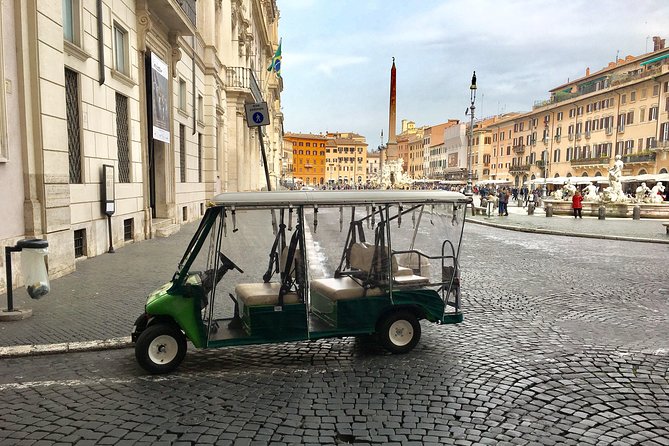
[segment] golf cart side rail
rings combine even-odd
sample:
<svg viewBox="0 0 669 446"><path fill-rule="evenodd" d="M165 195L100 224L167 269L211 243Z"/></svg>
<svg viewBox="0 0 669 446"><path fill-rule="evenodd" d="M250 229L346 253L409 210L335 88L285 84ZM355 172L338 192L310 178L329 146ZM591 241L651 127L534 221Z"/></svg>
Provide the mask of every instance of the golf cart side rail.
<svg viewBox="0 0 669 446"><path fill-rule="evenodd" d="M284 207L308 205L309 206L343 206L357 204L385 204L396 203L411 204L415 203L428 204L448 203L457 204L465 204L470 202L471 198L457 192L441 191L426 191L366 190L358 191L295 191L253 192L233 192L218 194L211 202L212 206L233 206L239 208Z"/></svg>

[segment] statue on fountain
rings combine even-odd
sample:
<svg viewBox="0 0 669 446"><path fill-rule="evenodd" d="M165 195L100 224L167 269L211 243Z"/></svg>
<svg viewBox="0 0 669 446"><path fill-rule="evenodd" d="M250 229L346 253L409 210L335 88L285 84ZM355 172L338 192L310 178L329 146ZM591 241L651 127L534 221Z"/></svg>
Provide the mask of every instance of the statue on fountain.
<svg viewBox="0 0 669 446"><path fill-rule="evenodd" d="M660 182L658 181L652 189L650 189L650 202L653 203L661 203L664 199L663 194L665 190L665 186Z"/></svg>
<svg viewBox="0 0 669 446"><path fill-rule="evenodd" d="M602 201L607 202L622 202L627 201L622 189L622 184L620 180L624 165L620 155L616 155L614 164L608 171L608 175L610 186L604 189L602 196Z"/></svg>
<svg viewBox="0 0 669 446"><path fill-rule="evenodd" d="M591 201L596 202L600 200L598 193L599 187L594 185L592 182L585 187L585 192L584 201Z"/></svg>
<svg viewBox="0 0 669 446"><path fill-rule="evenodd" d="M636 188L635 194L635 198L638 203L640 203L646 201L646 198L651 191L651 189L647 187L646 183L642 182L640 186Z"/></svg>
<svg viewBox="0 0 669 446"><path fill-rule="evenodd" d="M568 201L572 201L571 200L574 195L576 191L576 185L572 184L570 179L567 179L567 181L564 186L563 189L563 199Z"/></svg>

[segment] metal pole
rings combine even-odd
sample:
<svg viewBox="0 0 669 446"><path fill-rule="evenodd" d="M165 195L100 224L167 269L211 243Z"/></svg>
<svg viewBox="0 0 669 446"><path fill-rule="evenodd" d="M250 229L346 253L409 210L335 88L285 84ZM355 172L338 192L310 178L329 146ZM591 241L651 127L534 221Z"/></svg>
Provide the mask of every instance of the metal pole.
<svg viewBox="0 0 669 446"><path fill-rule="evenodd" d="M17 246L6 246L5 249L6 278L7 292L7 312L14 312L13 301L13 288L12 277L11 252L18 252L22 251L22 248Z"/></svg>
<svg viewBox="0 0 669 446"><path fill-rule="evenodd" d="M266 177L267 190L270 191L272 190L271 187L268 167L266 155L263 138L262 134L262 130L261 126L258 126L258 133L261 149L261 153L264 167L265 179Z"/></svg>
<svg viewBox="0 0 669 446"><path fill-rule="evenodd" d="M108 253L115 253L113 246L112 228L111 215L108 215L108 226L109 242L109 246Z"/></svg>
<svg viewBox="0 0 669 446"><path fill-rule="evenodd" d="M470 125L469 142L468 146L469 152L467 159L467 172L468 170L467 184L465 190L465 195L469 196L473 196L472 174L473 136L474 114L475 108L474 104L475 102L477 85L476 87L476 75L474 70L473 74L470 89Z"/></svg>

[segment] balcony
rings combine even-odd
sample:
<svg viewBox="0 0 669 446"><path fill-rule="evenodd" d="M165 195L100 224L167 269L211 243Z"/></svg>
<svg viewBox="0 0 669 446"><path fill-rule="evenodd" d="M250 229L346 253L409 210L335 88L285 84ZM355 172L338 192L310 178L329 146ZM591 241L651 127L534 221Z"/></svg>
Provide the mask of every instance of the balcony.
<svg viewBox="0 0 669 446"><path fill-rule="evenodd" d="M520 173L527 172L530 170L530 166L531 165L528 164L524 165L513 165L509 168L509 172L513 174L514 173Z"/></svg>
<svg viewBox="0 0 669 446"><path fill-rule="evenodd" d="M196 0L145 0L147 10L161 20L171 32L175 32L183 36L189 36L194 35L196 22Z"/></svg>
<svg viewBox="0 0 669 446"><path fill-rule="evenodd" d="M574 139L574 135L573 133L569 133L568 136L568 140L571 141Z"/></svg>
<svg viewBox="0 0 669 446"><path fill-rule="evenodd" d="M607 156L599 158L586 158L574 159L570 160L571 166L607 166L611 159Z"/></svg>
<svg viewBox="0 0 669 446"><path fill-rule="evenodd" d="M590 139L591 137L591 131L589 130L588 129L585 133L585 137L586 139Z"/></svg>
<svg viewBox="0 0 669 446"><path fill-rule="evenodd" d="M242 67L227 67L226 74L226 87L230 90L249 94L255 102L262 102L263 99L260 88L254 73L250 68Z"/></svg>
<svg viewBox="0 0 669 446"><path fill-rule="evenodd" d="M581 134L582 133L578 132L575 134L575 138L577 141L581 139Z"/></svg>
<svg viewBox="0 0 669 446"><path fill-rule="evenodd" d="M561 135L557 135L554 137L555 141L555 142L559 143L561 140Z"/></svg>
<svg viewBox="0 0 669 446"><path fill-rule="evenodd" d="M513 152L519 154L520 154L524 153L525 149L525 146L523 145L515 145L517 146L513 146Z"/></svg>
<svg viewBox="0 0 669 446"><path fill-rule="evenodd" d="M654 163L657 155L653 152L648 153L640 153L628 155L624 155L621 160L625 163Z"/></svg>

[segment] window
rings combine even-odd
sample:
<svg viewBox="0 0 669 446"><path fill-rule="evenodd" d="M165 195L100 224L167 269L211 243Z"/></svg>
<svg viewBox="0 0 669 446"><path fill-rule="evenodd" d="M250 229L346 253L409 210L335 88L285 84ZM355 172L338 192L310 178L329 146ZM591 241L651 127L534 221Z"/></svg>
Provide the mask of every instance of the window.
<svg viewBox="0 0 669 446"><path fill-rule="evenodd" d="M182 183L186 182L186 155L185 132L185 125L181 124L179 126L180 135L179 148L180 160L179 158L180 174L180 180Z"/></svg>
<svg viewBox="0 0 669 446"><path fill-rule="evenodd" d="M553 162L560 162L560 149L556 149L553 153Z"/></svg>
<svg viewBox="0 0 669 446"><path fill-rule="evenodd" d="M558 112L557 115L557 120L560 121L563 119L563 112Z"/></svg>
<svg viewBox="0 0 669 446"><path fill-rule="evenodd" d="M75 184L82 183L81 165L80 123L78 74L75 72L66 68L65 73L66 105L67 128L68 140L69 170L69 177L70 183Z"/></svg>
<svg viewBox="0 0 669 446"><path fill-rule="evenodd" d="M659 110L657 106L654 106L649 109L649 110L648 120L650 121L659 119L658 118L658 112Z"/></svg>
<svg viewBox="0 0 669 446"><path fill-rule="evenodd" d="M197 110L198 114L197 118L200 123L204 123L204 102L202 94L198 94L197 103Z"/></svg>
<svg viewBox="0 0 669 446"><path fill-rule="evenodd" d="M632 91L630 94L630 102L635 102L636 100L636 91Z"/></svg>
<svg viewBox="0 0 669 446"><path fill-rule="evenodd" d="M639 113L639 122L644 122L645 118L645 110L646 109L642 108Z"/></svg>
<svg viewBox="0 0 669 446"><path fill-rule="evenodd" d="M653 91L652 96L658 96L659 94L660 88L659 84L657 84L653 86Z"/></svg>
<svg viewBox="0 0 669 446"><path fill-rule="evenodd" d="M631 111L627 113L627 119L626 117L627 123L628 124L633 124L634 120L634 113L635 112Z"/></svg>
<svg viewBox="0 0 669 446"><path fill-rule="evenodd" d="M79 0L62 0L63 28L63 36L66 41L78 46L80 45L80 9Z"/></svg>
<svg viewBox="0 0 669 446"><path fill-rule="evenodd" d="M179 110L183 112L186 112L187 108L187 94L186 81L180 77L179 82L179 97L178 95L179 103Z"/></svg>
<svg viewBox="0 0 669 446"><path fill-rule="evenodd" d="M128 102L127 97L119 93L116 93L116 117L117 139L118 175L119 174L119 183L130 183L130 167L129 144Z"/></svg>
<svg viewBox="0 0 669 446"><path fill-rule="evenodd" d="M80 229L78 230L74 230L74 250L75 258L83 257L87 255L86 250L87 252L86 245L86 229Z"/></svg>
<svg viewBox="0 0 669 446"><path fill-rule="evenodd" d="M113 26L114 42L114 68L119 72L125 75L129 75L129 53L128 32L117 23L115 21Z"/></svg>
<svg viewBox="0 0 669 446"><path fill-rule="evenodd" d="M622 94L621 97L621 104L626 104L627 101L626 100L627 95L626 94Z"/></svg>
<svg viewBox="0 0 669 446"><path fill-rule="evenodd" d="M134 224L134 220L135 219L132 218L128 219L124 219L123 221L124 235L124 241L131 241L133 240L134 228L133 229Z"/></svg>

